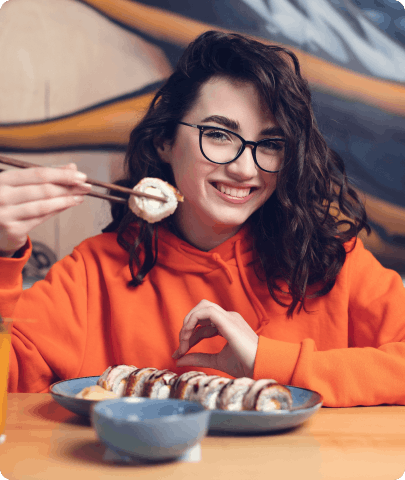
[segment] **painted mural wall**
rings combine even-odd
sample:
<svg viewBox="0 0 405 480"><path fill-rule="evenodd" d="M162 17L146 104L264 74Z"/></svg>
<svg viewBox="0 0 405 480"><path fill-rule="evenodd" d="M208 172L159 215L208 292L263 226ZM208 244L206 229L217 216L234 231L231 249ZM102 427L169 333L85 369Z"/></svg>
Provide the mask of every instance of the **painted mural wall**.
<svg viewBox="0 0 405 480"><path fill-rule="evenodd" d="M194 2L186 0L9 0L0 11L0 154L46 165L56 165L73 161L92 178L111 182L119 177L130 131L158 88L171 71L186 45L203 31L215 29L245 33L265 42L282 44L296 53L311 87L317 120L330 145L344 158L352 182L365 201L373 232L365 241L367 247L388 267L405 270L405 9L397 0L213 0ZM109 221L109 203L89 197L83 204L62 214L37 229L31 236L43 248L48 248L59 258L69 253L75 245L88 236L98 234Z"/></svg>

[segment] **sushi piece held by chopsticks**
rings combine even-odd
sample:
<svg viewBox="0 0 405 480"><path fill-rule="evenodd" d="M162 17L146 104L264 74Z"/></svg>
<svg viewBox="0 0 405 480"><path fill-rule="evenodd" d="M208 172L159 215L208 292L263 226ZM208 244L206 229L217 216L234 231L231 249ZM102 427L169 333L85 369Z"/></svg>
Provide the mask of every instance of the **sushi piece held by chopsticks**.
<svg viewBox="0 0 405 480"><path fill-rule="evenodd" d="M177 189L168 183L158 178L145 177L135 186L133 190L140 193L146 193L166 199L166 202L138 196L131 196L128 202L129 207L136 215L150 223L155 223L173 214L177 207L179 201L183 201L184 198Z"/></svg>

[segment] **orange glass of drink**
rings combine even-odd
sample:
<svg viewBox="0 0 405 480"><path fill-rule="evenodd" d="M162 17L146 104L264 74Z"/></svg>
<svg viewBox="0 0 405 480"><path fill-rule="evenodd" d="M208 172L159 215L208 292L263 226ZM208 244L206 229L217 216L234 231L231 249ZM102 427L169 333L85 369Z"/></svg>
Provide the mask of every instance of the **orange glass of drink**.
<svg viewBox="0 0 405 480"><path fill-rule="evenodd" d="M6 320L0 317L0 444L5 430L7 403L7 388L8 384L9 362L11 339L11 333L12 321L8 319Z"/></svg>

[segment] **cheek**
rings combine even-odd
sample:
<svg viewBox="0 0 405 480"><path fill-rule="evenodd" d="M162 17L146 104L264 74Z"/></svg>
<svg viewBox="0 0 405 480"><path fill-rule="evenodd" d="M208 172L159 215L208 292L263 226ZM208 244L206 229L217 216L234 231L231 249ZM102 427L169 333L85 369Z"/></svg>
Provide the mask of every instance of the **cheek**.
<svg viewBox="0 0 405 480"><path fill-rule="evenodd" d="M199 154L200 154L198 145L186 140L184 140L176 143L175 147L172 149L171 162L170 162L177 182L178 181L182 181L186 178L192 179L199 159Z"/></svg>
<svg viewBox="0 0 405 480"><path fill-rule="evenodd" d="M272 195L276 188L277 184L277 174L274 175L274 176L266 181L266 201Z"/></svg>
<svg viewBox="0 0 405 480"><path fill-rule="evenodd" d="M190 190L194 188L194 190L199 189L207 180L212 172L217 166L209 162L200 155L200 152L195 152L191 149L183 148L177 152L172 163L172 167L176 182L179 188L182 187Z"/></svg>

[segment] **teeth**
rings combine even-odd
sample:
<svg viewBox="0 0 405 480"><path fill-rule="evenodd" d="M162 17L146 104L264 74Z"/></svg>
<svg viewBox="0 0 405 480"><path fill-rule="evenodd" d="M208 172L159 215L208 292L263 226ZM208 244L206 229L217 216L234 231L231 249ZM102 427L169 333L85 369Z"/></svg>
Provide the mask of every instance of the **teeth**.
<svg viewBox="0 0 405 480"><path fill-rule="evenodd" d="M250 191L250 187L249 189L239 189L229 187L223 184L217 184L217 189L223 193L232 197L237 198L243 198L249 195Z"/></svg>

